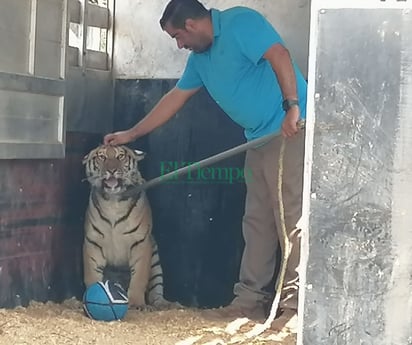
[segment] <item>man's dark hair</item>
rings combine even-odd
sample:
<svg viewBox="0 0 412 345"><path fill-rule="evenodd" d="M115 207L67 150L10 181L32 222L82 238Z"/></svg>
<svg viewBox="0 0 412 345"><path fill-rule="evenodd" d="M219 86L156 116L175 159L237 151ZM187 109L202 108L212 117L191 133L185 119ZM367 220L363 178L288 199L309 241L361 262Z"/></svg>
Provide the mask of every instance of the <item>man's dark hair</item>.
<svg viewBox="0 0 412 345"><path fill-rule="evenodd" d="M198 19L203 18L209 15L209 11L205 8L203 4L196 0L171 0L166 7L162 17L160 20L160 24L163 30L164 30L167 23L171 24L174 28L179 29L185 29L185 22L187 18L194 19Z"/></svg>

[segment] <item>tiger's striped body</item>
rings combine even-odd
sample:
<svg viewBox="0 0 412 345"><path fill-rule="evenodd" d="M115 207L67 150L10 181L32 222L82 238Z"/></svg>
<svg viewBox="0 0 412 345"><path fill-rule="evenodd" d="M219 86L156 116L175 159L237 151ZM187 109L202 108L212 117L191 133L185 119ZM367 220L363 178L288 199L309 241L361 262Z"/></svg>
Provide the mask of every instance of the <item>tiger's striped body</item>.
<svg viewBox="0 0 412 345"><path fill-rule="evenodd" d="M89 202L85 218L85 235L83 247L84 273L84 281L87 286L97 281L103 280L106 268L111 267L120 269L126 267L130 277L128 289L129 306L143 308L147 305L158 307L168 303L163 296L163 276L158 254L156 242L152 234L152 213L147 197L143 191L133 196L124 197L123 193L133 186L144 182L138 168L138 161L144 158L143 153L121 146L114 147L101 145L91 151L84 158L83 163L86 167L86 175L91 187Z"/></svg>

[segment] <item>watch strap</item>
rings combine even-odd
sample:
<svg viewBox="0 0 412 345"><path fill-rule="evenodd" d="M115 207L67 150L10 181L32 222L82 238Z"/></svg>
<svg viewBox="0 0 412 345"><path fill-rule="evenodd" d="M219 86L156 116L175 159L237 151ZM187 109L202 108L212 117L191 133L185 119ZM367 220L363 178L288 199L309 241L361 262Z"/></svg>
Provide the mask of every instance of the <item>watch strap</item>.
<svg viewBox="0 0 412 345"><path fill-rule="evenodd" d="M292 106L294 106L299 105L299 101L296 99L286 99L282 102L282 106L283 110L287 112Z"/></svg>

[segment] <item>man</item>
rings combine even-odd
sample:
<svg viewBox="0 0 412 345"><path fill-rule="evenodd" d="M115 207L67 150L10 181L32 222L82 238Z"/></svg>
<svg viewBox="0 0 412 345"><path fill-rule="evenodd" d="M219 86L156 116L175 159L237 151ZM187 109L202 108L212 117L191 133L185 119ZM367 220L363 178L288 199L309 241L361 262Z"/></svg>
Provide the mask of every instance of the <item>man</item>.
<svg viewBox="0 0 412 345"><path fill-rule="evenodd" d="M306 95L306 83L300 71L293 62L279 35L264 17L256 11L243 7L236 7L223 11L213 9L207 10L198 0L171 0L167 6L160 21L161 28L175 39L178 47L191 50L184 73L175 87L164 96L143 120L130 129L106 135L103 142L115 145L127 143L150 132L170 119L201 87L205 87L211 96L232 119L245 129L245 136L248 141L277 131L282 135L259 147L249 150L246 155L245 168L254 175L247 183L247 192L243 228L245 247L241 264L239 281L234 287L235 299L226 307L207 311L208 316L228 319L246 316L252 319L264 319L272 296L267 290L274 273L278 241L282 244L277 181L281 141L285 138L286 142L283 177L283 200L287 233L292 246L280 304L281 312L280 319L288 320L297 315L298 279L297 270L300 252L299 233L296 224L301 215L301 208L304 142L304 133L297 125L298 121L305 119Z"/></svg>

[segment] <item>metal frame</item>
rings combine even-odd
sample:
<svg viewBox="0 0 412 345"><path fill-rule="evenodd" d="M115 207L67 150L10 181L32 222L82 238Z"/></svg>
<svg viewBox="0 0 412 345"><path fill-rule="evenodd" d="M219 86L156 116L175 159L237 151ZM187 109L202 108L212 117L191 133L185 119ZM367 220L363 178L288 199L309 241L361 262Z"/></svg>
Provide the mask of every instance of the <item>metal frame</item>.
<svg viewBox="0 0 412 345"><path fill-rule="evenodd" d="M299 226L302 230L303 228L301 242L300 283L299 296L299 305L298 324L297 345L303 345L303 325L304 317L303 313L305 300L305 289L311 288L306 286L306 269L308 261L309 245L309 218L310 206L311 184L313 145L313 136L315 124L315 104L319 96L316 91L316 70L317 40L319 32L319 25L318 16L330 9L398 9L408 11L412 11L412 0L404 0L336 0L312 0L311 7L311 15L309 45L308 74L307 106L305 154L305 166L302 211L302 216L299 222Z"/></svg>
<svg viewBox="0 0 412 345"><path fill-rule="evenodd" d="M61 52L60 57L59 78L49 78L37 76L35 71L36 51L36 34L38 15L38 0L31 0L30 7L30 19L29 48L29 58L27 64L27 74L20 74L0 72L0 90L3 90L36 94L49 95L58 97L58 133L54 133L57 138L57 142L45 138L44 142L9 142L0 139L0 159L26 159L41 158L46 159L65 158L65 133L66 113L64 97L65 97L65 78L67 67L66 51L68 34L68 0L62 0Z"/></svg>
<svg viewBox="0 0 412 345"><path fill-rule="evenodd" d="M22 92L29 92L49 95L56 96L64 96L65 88L65 84L63 80L31 76L25 75L21 75L12 73L0 72L0 89L5 90L15 91Z"/></svg>
<svg viewBox="0 0 412 345"><path fill-rule="evenodd" d="M86 69L92 69L102 71L110 71L112 67L113 35L114 0L108 0L108 7L104 8L97 5L91 4L86 0L69 0L70 5L70 22L79 24L80 28L81 46L77 47L68 46L70 61L70 67L76 67L81 69L85 73ZM87 31L88 27L95 27L103 29L107 29L107 33L106 52L98 51L87 49Z"/></svg>

